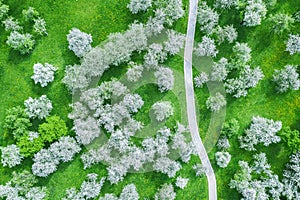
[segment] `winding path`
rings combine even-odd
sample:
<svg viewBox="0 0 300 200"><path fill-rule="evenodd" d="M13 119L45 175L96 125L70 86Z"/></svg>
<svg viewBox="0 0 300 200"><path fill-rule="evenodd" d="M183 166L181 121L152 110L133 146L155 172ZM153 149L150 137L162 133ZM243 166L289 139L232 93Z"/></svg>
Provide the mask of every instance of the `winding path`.
<svg viewBox="0 0 300 200"><path fill-rule="evenodd" d="M184 73L186 93L186 97L187 109L189 128L191 133L192 139L196 147L197 153L201 161L203 166L207 169L206 175L208 182L209 196L209 200L217 200L217 188L215 175L204 146L202 142L200 137L197 123L194 92L193 86L192 63L192 59L194 40L197 15L198 0L190 0L189 14L187 31L186 35L186 39L184 55Z"/></svg>

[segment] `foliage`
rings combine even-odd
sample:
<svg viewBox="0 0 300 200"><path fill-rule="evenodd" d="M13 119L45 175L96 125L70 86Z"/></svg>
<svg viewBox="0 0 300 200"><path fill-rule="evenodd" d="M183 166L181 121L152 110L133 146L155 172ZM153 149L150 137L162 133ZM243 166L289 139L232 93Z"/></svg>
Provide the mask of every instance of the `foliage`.
<svg viewBox="0 0 300 200"><path fill-rule="evenodd" d="M208 82L209 80L209 78L207 74L208 73L202 72L200 74L195 77L194 76L194 81L195 87L200 88L202 88L204 84Z"/></svg>
<svg viewBox="0 0 300 200"><path fill-rule="evenodd" d="M142 77L143 67L142 65L138 65L132 61L128 63L130 67L130 69L129 67L126 73L127 79L132 82L136 82L137 81Z"/></svg>
<svg viewBox="0 0 300 200"><path fill-rule="evenodd" d="M227 166L229 163L231 159L231 155L227 152L220 151L215 153L215 158L218 166L222 168L228 167Z"/></svg>
<svg viewBox="0 0 300 200"><path fill-rule="evenodd" d="M89 116L87 119L78 119L74 120L74 125L73 129L76 133L76 139L80 144L87 145L91 143L95 138L99 137L100 133L100 127L99 127L95 118Z"/></svg>
<svg viewBox="0 0 300 200"><path fill-rule="evenodd" d="M214 62L212 68L212 70L210 76L210 80L213 81L219 81L221 82L225 80L228 74L227 66L228 64L228 60L225 58L221 58L218 62Z"/></svg>
<svg viewBox="0 0 300 200"><path fill-rule="evenodd" d="M264 153L254 155L254 165L250 166L248 162L244 161L239 161L239 166L240 168L233 177L235 178L231 180L229 184L230 188L236 188L238 192L242 195L244 199L274 199L279 200L283 189L283 184L279 181L278 176L273 174L273 172L269 169L270 167L268 163ZM256 169L260 169L259 171Z"/></svg>
<svg viewBox="0 0 300 200"><path fill-rule="evenodd" d="M15 166L21 164L22 159L23 161L23 157L20 153L20 149L14 144L4 147L0 147L0 149L2 153L1 163L2 163L4 167L7 166L10 168L14 167Z"/></svg>
<svg viewBox="0 0 300 200"><path fill-rule="evenodd" d="M150 6L151 8L152 2L152 0L130 0L130 2L127 6L128 10L129 9L131 13L136 14L141 11L147 11Z"/></svg>
<svg viewBox="0 0 300 200"><path fill-rule="evenodd" d="M36 12L36 9L32 7L30 7L26 10L24 10L22 11L23 17L24 17L26 21L32 21L38 17L39 17L39 14L37 10Z"/></svg>
<svg viewBox="0 0 300 200"><path fill-rule="evenodd" d="M189 181L189 179L187 178L178 177L177 176L175 185L181 189L184 189L187 185Z"/></svg>
<svg viewBox="0 0 300 200"><path fill-rule="evenodd" d="M65 136L68 132L68 130L64 121L58 116L51 116L47 118L46 117L46 122L40 125L38 129L40 136L43 140L43 141L51 143L52 142L55 140L59 139L60 137Z"/></svg>
<svg viewBox="0 0 300 200"><path fill-rule="evenodd" d="M251 49L248 45L247 43L242 43L236 42L234 46L233 47L233 53L235 54L234 61L238 63L246 63L250 61L251 57Z"/></svg>
<svg viewBox="0 0 300 200"><path fill-rule="evenodd" d="M209 56L216 57L216 56L218 53L218 51L215 44L214 40L206 36L204 36L201 43L198 43L197 47L194 50L195 54L199 56Z"/></svg>
<svg viewBox="0 0 300 200"><path fill-rule="evenodd" d="M227 103L225 98L221 93L217 92L214 96L211 96L207 99L206 104L207 108L211 110L212 112L216 112L218 111L225 106L226 106Z"/></svg>
<svg viewBox="0 0 300 200"><path fill-rule="evenodd" d="M230 120L225 122L222 126L221 134L227 136L229 138L238 134L240 127L238 120L234 118L230 119Z"/></svg>
<svg viewBox="0 0 300 200"><path fill-rule="evenodd" d="M53 107L50 99L48 99L46 95L42 95L41 97L33 99L34 98L30 97L26 100L24 102L25 107L25 111L29 117L35 119L33 118L43 119L50 115L50 113Z"/></svg>
<svg viewBox="0 0 300 200"><path fill-rule="evenodd" d="M129 184L125 186L122 191L120 195L120 198L118 199L123 200L137 200L139 199L139 195L134 184Z"/></svg>
<svg viewBox="0 0 300 200"><path fill-rule="evenodd" d="M34 22L33 29L34 27L34 32L35 32L40 35L48 35L46 28L46 23L44 19L39 17L38 18L33 20Z"/></svg>
<svg viewBox="0 0 300 200"><path fill-rule="evenodd" d="M229 141L226 136L220 136L217 143L217 148L221 150L227 150L230 146L230 145Z"/></svg>
<svg viewBox="0 0 300 200"><path fill-rule="evenodd" d="M243 25L250 27L256 26L261 24L261 21L265 18L267 13L267 9L265 3L261 0L248 0L247 3L247 7L246 5L243 21Z"/></svg>
<svg viewBox="0 0 300 200"><path fill-rule="evenodd" d="M239 1L237 0L216 0L214 5L216 8L225 9L229 9L233 7L237 6Z"/></svg>
<svg viewBox="0 0 300 200"><path fill-rule="evenodd" d="M156 103L152 105L151 109L152 109L154 114L157 121L162 121L173 115L174 111L174 107L173 109L171 102L165 101L159 101L161 102L156 102Z"/></svg>
<svg viewBox="0 0 300 200"><path fill-rule="evenodd" d="M15 170L12 174L13 178L9 181L9 184L13 187L14 187L18 190L20 194L24 194L28 192L29 192L30 188L34 186L34 185L38 183L38 181L36 177L28 171L26 170L24 170L20 172L15 172Z"/></svg>
<svg viewBox="0 0 300 200"><path fill-rule="evenodd" d="M4 4L3 5L1 1L0 4L0 20L4 19L4 17L6 17L8 13L9 9L9 6Z"/></svg>
<svg viewBox="0 0 300 200"><path fill-rule="evenodd" d="M168 41L164 42L164 50L170 54L170 55L174 55L178 54L183 47L184 45L185 39L185 35L177 32L173 30L168 30L167 33L168 37Z"/></svg>
<svg viewBox="0 0 300 200"><path fill-rule="evenodd" d="M234 25L227 25L223 27L219 26L216 28L215 32L217 36L217 40L219 44L224 43L222 42L228 41L228 43L233 43L237 38L238 34L237 30L232 26Z"/></svg>
<svg viewBox="0 0 300 200"><path fill-rule="evenodd" d="M256 150L254 146L255 145L259 143L263 143L264 146L268 146L273 143L277 143L280 141L280 137L275 134L280 131L282 127L282 125L281 121L276 121L258 116L252 118L252 122L250 126L250 128L245 130L245 135L239 137L240 144L240 148L243 148L249 151L254 151Z"/></svg>
<svg viewBox="0 0 300 200"><path fill-rule="evenodd" d="M182 167L179 163L166 157L161 157L155 160L155 164L153 166L154 170L168 175L169 178L171 178L175 177L177 171L179 171Z"/></svg>
<svg viewBox="0 0 300 200"><path fill-rule="evenodd" d="M3 128L4 128L10 131L13 135L16 140L27 132L29 127L32 125L27 114L26 114L24 109L19 106L17 106L7 110L7 114L4 120Z"/></svg>
<svg viewBox="0 0 300 200"><path fill-rule="evenodd" d="M204 176L207 172L207 169L201 164L196 164L195 166L194 164L192 168L195 170L196 174L196 176L200 176L200 177Z"/></svg>
<svg viewBox="0 0 300 200"><path fill-rule="evenodd" d="M290 160L288 164L287 164L283 174L283 181L282 179L284 186L283 195L289 200L295 199L299 198L300 178L300 165L299 167L300 159L300 152L298 151L290 156Z"/></svg>
<svg viewBox="0 0 300 200"><path fill-rule="evenodd" d="M33 132L26 132L28 133L22 136L22 137L18 139L17 143L16 143L20 150L21 155L25 157L29 157L33 155L35 153L39 151L45 146L45 142L40 135L40 134ZM32 138L33 134L31 133L35 133L35 136L33 137Z"/></svg>
<svg viewBox="0 0 300 200"><path fill-rule="evenodd" d="M173 72L170 68L164 67L160 67L154 74L157 80L157 82L160 92L165 92L172 89L174 84L174 77Z"/></svg>
<svg viewBox="0 0 300 200"><path fill-rule="evenodd" d="M72 51L74 52L77 57L82 57L88 52L92 49L91 42L92 44L92 36L89 34L82 32L78 29L76 28L72 28L67 36L67 41L68 39L69 44L68 48Z"/></svg>
<svg viewBox="0 0 300 200"><path fill-rule="evenodd" d="M75 154L79 152L80 151L80 147L79 146L76 142L74 138L67 136L66 137L62 137L56 142L51 144L49 148L47 149L43 149L34 155L32 169L33 174L40 177L46 177L57 170L57 167L60 162L67 162L72 160Z"/></svg>
<svg viewBox="0 0 300 200"><path fill-rule="evenodd" d="M292 55L296 53L300 53L300 38L299 34L295 35L291 34L290 33L288 41L286 43L286 51L287 51Z"/></svg>
<svg viewBox="0 0 300 200"><path fill-rule="evenodd" d="M173 186L170 184L164 184L156 193L154 199L157 200L174 200L176 197L176 192L174 190Z"/></svg>
<svg viewBox="0 0 300 200"><path fill-rule="evenodd" d="M62 200L79 200L83 199L87 200L90 199L94 199L99 195L103 185L105 181L105 178L103 178L98 181L98 175L94 173L90 174L88 174L86 180L82 183L79 191L77 193L76 188L71 188L66 191L66 193L65 197L62 198Z"/></svg>
<svg viewBox="0 0 300 200"><path fill-rule="evenodd" d="M207 35L212 34L214 28L218 25L219 15L215 10L209 7L206 3L207 2L201 2L198 9L198 13L197 20L200 25L200 30L205 32Z"/></svg>
<svg viewBox="0 0 300 200"><path fill-rule="evenodd" d="M270 21L272 27L272 31L277 34L281 34L285 32L290 32L290 31L293 26L293 24L295 21L290 15L281 13L276 13L278 14L272 15L270 16L268 20Z"/></svg>
<svg viewBox="0 0 300 200"><path fill-rule="evenodd" d="M9 17L2 22L4 25L5 31L10 31L8 32L17 31L22 31L23 27L19 25L19 21L18 20L14 20L14 18L10 16L11 17Z"/></svg>
<svg viewBox="0 0 300 200"><path fill-rule="evenodd" d="M287 64L284 68L284 69L279 70L275 70L274 74L273 75L273 81L275 82L277 91L280 93L283 93L288 91L289 90L299 90L300 85L300 81L298 72L297 71L296 66L288 65Z"/></svg>
<svg viewBox="0 0 300 200"><path fill-rule="evenodd" d="M35 42L32 38L32 35L28 33L24 34L22 34L16 31L14 31L10 33L6 42L8 45L9 46L13 49L20 52L20 54L25 55L23 54L28 54L32 51L35 44Z"/></svg>
<svg viewBox="0 0 300 200"><path fill-rule="evenodd" d="M34 64L33 68L34 72L34 74L31 78L34 80L35 84L39 84L38 83L43 87L46 87L48 84L54 80L54 74L57 69L52 65L48 63L45 63L45 65L40 64L42 63L36 63L38 64Z"/></svg>
<svg viewBox="0 0 300 200"><path fill-rule="evenodd" d="M281 138L286 144L290 151L295 152L300 149L300 134L298 130L291 130L291 128L290 127L286 127L282 129L278 134Z"/></svg>

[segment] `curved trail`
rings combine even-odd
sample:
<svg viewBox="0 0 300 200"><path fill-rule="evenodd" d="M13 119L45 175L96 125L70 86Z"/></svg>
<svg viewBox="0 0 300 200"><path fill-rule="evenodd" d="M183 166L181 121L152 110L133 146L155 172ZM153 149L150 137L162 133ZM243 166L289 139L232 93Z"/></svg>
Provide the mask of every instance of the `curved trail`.
<svg viewBox="0 0 300 200"><path fill-rule="evenodd" d="M194 92L193 86L192 63L192 59L194 39L196 23L197 15L198 0L190 0L189 3L190 3L187 32L186 35L186 39L184 55L184 73L186 93L186 97L187 109L189 128L191 133L192 139L196 147L197 153L203 165L207 170L206 176L208 181L209 196L209 200L217 200L217 188L215 175L204 146L202 142L200 137L197 123Z"/></svg>

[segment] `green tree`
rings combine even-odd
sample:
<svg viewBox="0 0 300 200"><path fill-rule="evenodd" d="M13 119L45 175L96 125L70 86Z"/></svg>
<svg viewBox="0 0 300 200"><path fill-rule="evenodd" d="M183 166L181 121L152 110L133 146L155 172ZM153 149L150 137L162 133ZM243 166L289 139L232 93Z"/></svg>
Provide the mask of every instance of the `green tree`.
<svg viewBox="0 0 300 200"><path fill-rule="evenodd" d="M17 141L17 145L20 149L20 153L25 157L29 157L34 155L33 154L39 151L43 148L45 144L44 145L44 140L40 137L35 138L31 139L30 140L29 134L30 132L28 133L22 137Z"/></svg>
<svg viewBox="0 0 300 200"><path fill-rule="evenodd" d="M26 170L23 171L18 173L14 171L12 174L13 178L10 180L11 186L18 188L19 192L19 194L23 195L28 192L31 187L35 185L38 181L35 176L28 171Z"/></svg>
<svg viewBox="0 0 300 200"><path fill-rule="evenodd" d="M7 112L7 114L4 120L3 128L5 129L10 133L12 133L14 138L17 139L17 140L28 132L28 128L32 125L29 119L29 116L25 113L24 109L19 106L11 108Z"/></svg>
<svg viewBox="0 0 300 200"><path fill-rule="evenodd" d="M66 123L58 116L51 116L47 118L46 117L46 122L40 125L38 129L39 134L43 141L51 143L52 142L55 140L59 139L62 135L63 136L67 135L68 130L66 126Z"/></svg>
<svg viewBox="0 0 300 200"><path fill-rule="evenodd" d="M227 136L229 138L230 138L235 135L237 135L240 127L239 122L234 118L232 119L231 119L223 124L221 132L221 134Z"/></svg>
<svg viewBox="0 0 300 200"><path fill-rule="evenodd" d="M291 130L290 127L286 127L281 131L280 130L279 134L281 138L285 143L289 149L290 150L293 152L295 152L299 150L300 148L300 134L298 130Z"/></svg>

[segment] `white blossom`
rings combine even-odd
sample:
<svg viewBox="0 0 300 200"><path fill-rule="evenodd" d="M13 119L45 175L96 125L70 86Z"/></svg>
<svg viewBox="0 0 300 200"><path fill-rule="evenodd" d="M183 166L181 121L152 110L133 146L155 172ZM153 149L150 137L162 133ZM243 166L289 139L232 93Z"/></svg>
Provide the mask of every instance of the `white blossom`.
<svg viewBox="0 0 300 200"><path fill-rule="evenodd" d="M42 87L46 87L48 84L54 80L54 74L57 69L52 65L48 63L44 63L46 64L44 65L40 63L36 63L38 64L34 64L33 68L34 72L34 75L30 77L34 80L35 84L37 84L39 83Z"/></svg>
<svg viewBox="0 0 300 200"><path fill-rule="evenodd" d="M92 49L91 42L92 44L92 36L89 34L82 32L78 29L76 28L72 28L72 30L70 30L68 36L67 34L67 39L69 43L69 44L68 48L74 52L77 57L82 57L88 52Z"/></svg>

